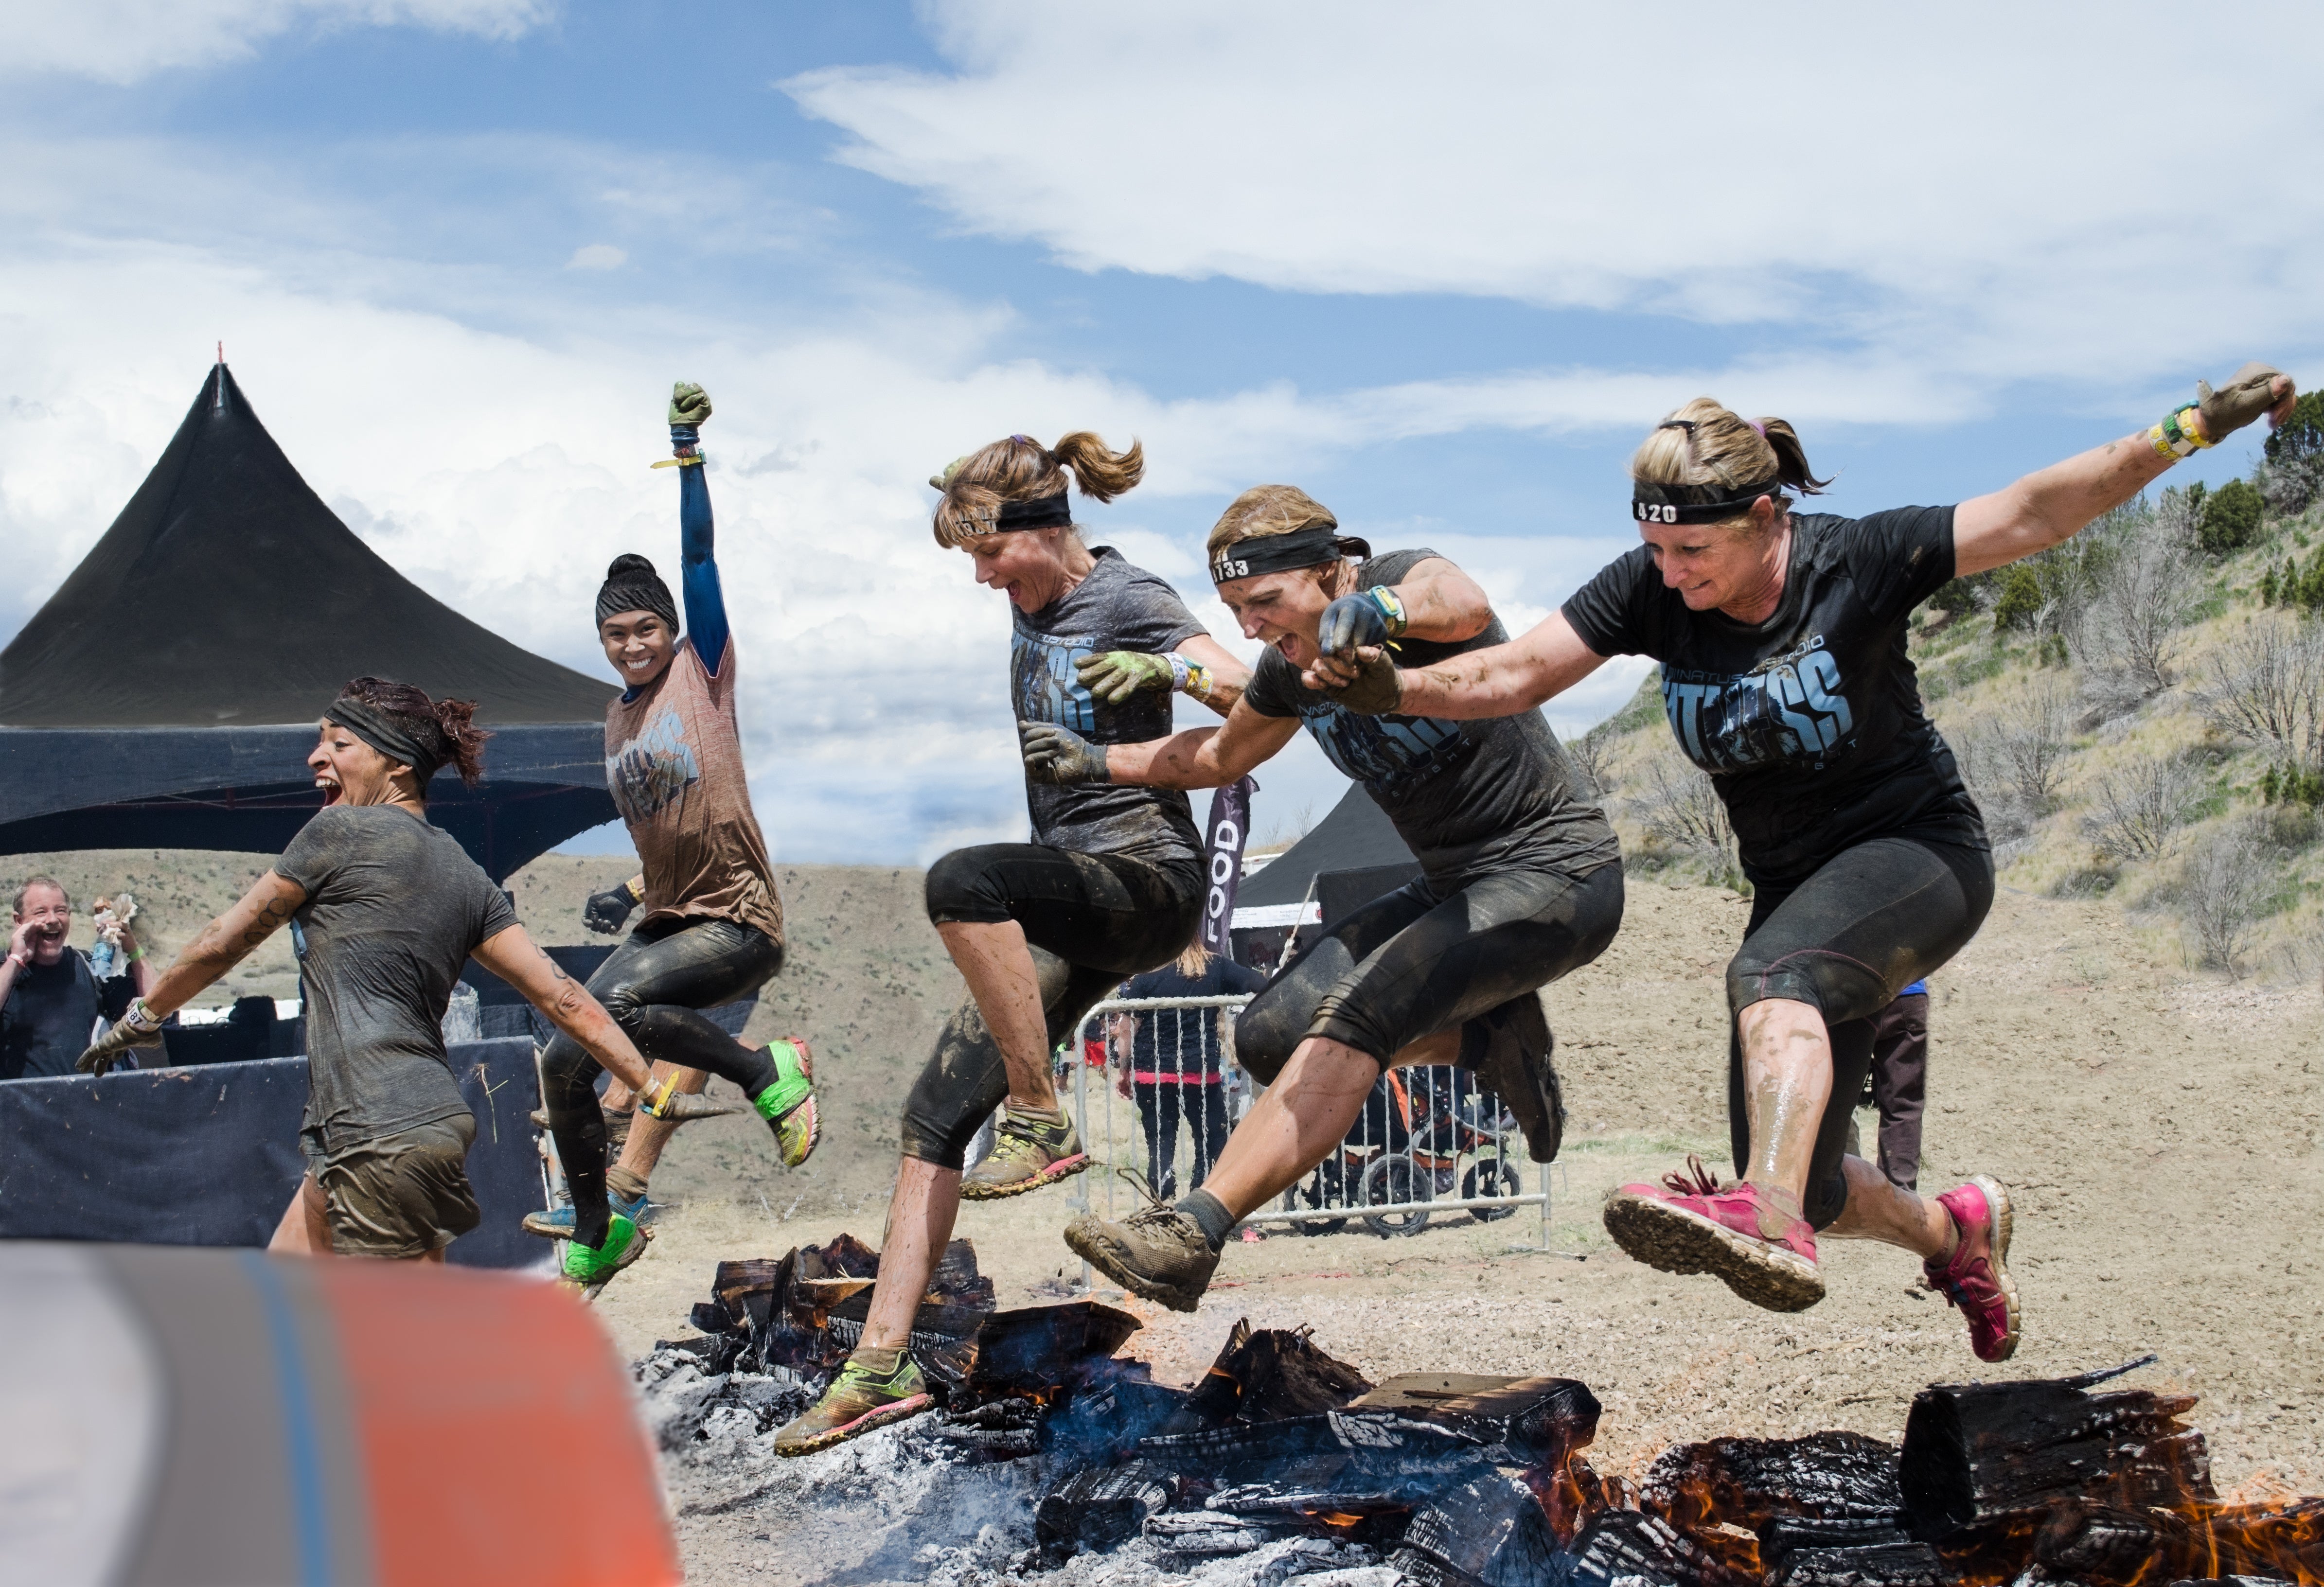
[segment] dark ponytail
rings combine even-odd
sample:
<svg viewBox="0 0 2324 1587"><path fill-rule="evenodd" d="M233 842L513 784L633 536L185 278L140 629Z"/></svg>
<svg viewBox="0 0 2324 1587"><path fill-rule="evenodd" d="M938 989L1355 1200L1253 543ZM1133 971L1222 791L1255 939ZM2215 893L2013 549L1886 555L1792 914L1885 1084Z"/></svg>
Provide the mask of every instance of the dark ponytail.
<svg viewBox="0 0 2324 1587"><path fill-rule="evenodd" d="M482 776L482 748L492 735L474 725L475 702L449 698L437 700L412 685L366 676L350 680L340 692L340 700L353 702L383 716L411 743L429 752L433 764L414 767L423 789L436 770L448 763L455 768L464 784L473 787Z"/></svg>

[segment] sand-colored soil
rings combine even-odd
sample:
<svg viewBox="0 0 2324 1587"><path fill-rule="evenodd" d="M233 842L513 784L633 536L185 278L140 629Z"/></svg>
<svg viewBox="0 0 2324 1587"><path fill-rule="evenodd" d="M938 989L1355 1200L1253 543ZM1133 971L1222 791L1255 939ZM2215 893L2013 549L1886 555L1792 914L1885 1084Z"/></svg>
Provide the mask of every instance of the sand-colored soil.
<svg viewBox="0 0 2324 1587"><path fill-rule="evenodd" d="M1607 1187L1674 1166L1692 1149L1718 1163L1724 1140L1720 972L1745 909L1731 894L1635 883L1625 929L1608 956L1549 994L1575 1126L1557 1169L1551 1254L1508 1249L1538 1237L1531 1213L1487 1227L1451 1215L1414 1239L1278 1236L1231 1248L1217 1287L1191 1317L1127 1302L1148 1321L1129 1347L1168 1379L1191 1380L1240 1315L1263 1325L1314 1324L1319 1342L1375 1376L1419 1370L1565 1374L1586 1379L1607 1405L1598 1450L1608 1466L1633 1470L1670 1442L1730 1433L1784 1435L1840 1426L1896 1439L1912 1394L1928 1381L2062 1373L2158 1352L2145 1381L2195 1389L2221 1482L2324 1490L2318 1230L2324 1225L2324 1066L2317 992L2231 989L2158 972L2113 907L2004 894L1982 936L1937 982L1924 1188L1986 1171L2013 1188L2026 1337L2015 1362L1987 1369L1971 1356L1954 1313L1917 1287L1917 1264L1885 1247L1826 1242L1831 1296L1810 1313L1781 1317L1744 1306L1714 1281L1657 1275L1609 1248L1596 1214ZM626 1352L678 1333L719 1258L770 1254L847 1229L876 1241L881 1208L779 1216L792 1195L779 1172L725 1200L699 1197L665 1215L653 1254L606 1294L600 1310ZM1056 1237L1075 1190L965 1211L961 1226L1014 1305L1080 1269ZM783 1580L779 1555L741 1512L680 1522L696 1581ZM713 1143L682 1134L669 1158L676 1171Z"/></svg>

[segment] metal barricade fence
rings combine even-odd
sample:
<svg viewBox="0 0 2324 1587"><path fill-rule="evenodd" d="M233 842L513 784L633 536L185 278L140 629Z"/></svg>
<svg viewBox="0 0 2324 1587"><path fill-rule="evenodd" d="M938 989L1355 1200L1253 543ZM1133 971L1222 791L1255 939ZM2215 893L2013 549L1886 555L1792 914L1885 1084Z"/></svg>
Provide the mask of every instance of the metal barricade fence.
<svg viewBox="0 0 2324 1587"><path fill-rule="evenodd" d="M1233 1016L1251 997L1237 996L1109 1000L1095 1006L1062 1055L1072 1073L1059 1075L1059 1091L1068 1093L1084 1149L1102 1166L1075 1179L1072 1204L1115 1219L1135 1211L1139 1200L1111 1169L1134 1167L1163 1199L1174 1199L1198 1186L1260 1090L1234 1058ZM1550 1185L1546 1165L1530 1165L1522 1132L1499 1099L1478 1089L1473 1074L1447 1065L1398 1068L1380 1076L1345 1139L1270 1209L1252 1214L1246 1224L1288 1224L1309 1235L1337 1232L1353 1222L1383 1237L1417 1233L1434 1219L1463 1213L1481 1223L1499 1222L1525 1207L1538 1207L1538 1249L1550 1249ZM1524 1169L1535 1167L1534 1190L1526 1192Z"/></svg>

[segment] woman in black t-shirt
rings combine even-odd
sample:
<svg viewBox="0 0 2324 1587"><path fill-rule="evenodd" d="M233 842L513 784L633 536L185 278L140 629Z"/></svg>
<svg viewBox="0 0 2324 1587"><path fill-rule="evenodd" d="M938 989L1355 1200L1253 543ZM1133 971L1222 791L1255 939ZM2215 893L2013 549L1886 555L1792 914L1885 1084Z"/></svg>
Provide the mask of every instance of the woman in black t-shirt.
<svg viewBox="0 0 2324 1587"><path fill-rule="evenodd" d="M1385 643L1424 663L1503 643L1507 637L1480 588L1451 562L1425 549L1372 555L1363 541L1341 538L1330 512L1294 487L1268 484L1238 497L1210 534L1213 579L1249 636L1268 644L1226 724L1145 743L1094 745L1055 724L1026 727L1028 770L1040 780L1185 789L1227 786L1280 750L1305 724L1336 766L1366 787L1423 866L1424 877L1334 921L1246 1008L1235 1025L1239 1061L1269 1088L1237 1129L1204 1187L1118 1223L1083 1214L1066 1231L1067 1244L1120 1285L1179 1310L1194 1311L1233 1226L1313 1169L1347 1135L1384 1070L1395 1066L1462 1063L1516 1111L1536 1161L1556 1156L1563 1117L1538 989L1601 954L1618 927L1624 897L1618 848L1602 813L1572 797L1562 751L1539 714L1471 723L1355 714L1300 682L1324 644Z"/></svg>
<svg viewBox="0 0 2324 1587"><path fill-rule="evenodd" d="M2006 1360L2019 1335L2017 1296L2006 1267L2012 1214L2006 1192L1985 1176L1926 1202L1843 1151L1850 1109L1865 1081L1873 1018L1905 985L1936 970L1969 942L1991 904L1994 870L1980 817L1943 742L1923 712L1905 640L1908 613L1952 577L1999 567L2064 540L2102 512L2128 501L2174 462L2266 413L2279 422L2294 399L2290 379L2254 364L2153 427L1951 508L1904 508L1858 519L1793 513L1788 492L1818 491L1797 437L1781 420L1747 420L1702 398L1660 424L1633 457L1634 512L1643 540L1518 641L1443 666L1401 672L1379 650L1342 647L1310 672L1356 708L1474 718L1533 708L1578 682L1615 653L1647 654L1661 662L1665 710L1683 752L1711 776L1730 816L1756 895L1744 944L1729 965L1731 1130L1739 1182L1721 1187L1700 1170L1622 1188L1607 1204L1608 1230L1629 1253L1668 1272L1716 1272L1738 1295L1775 1310L1802 1310L1823 1296L1813 1232L1895 1243L1923 1258L1927 1279L1964 1312L1979 1358Z"/></svg>

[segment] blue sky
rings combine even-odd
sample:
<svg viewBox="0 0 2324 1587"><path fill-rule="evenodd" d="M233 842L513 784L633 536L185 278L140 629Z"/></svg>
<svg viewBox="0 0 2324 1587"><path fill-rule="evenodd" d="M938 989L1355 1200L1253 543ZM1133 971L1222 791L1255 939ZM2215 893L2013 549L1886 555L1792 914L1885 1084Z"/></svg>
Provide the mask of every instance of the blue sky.
<svg viewBox="0 0 2324 1587"><path fill-rule="evenodd" d="M1958 6L1928 22L1831 5L1788 8L1784 28L1730 10L1480 5L1444 16L1390 5L586 5L536 0L97 0L73 12L0 0L0 527L19 576L0 587L0 632L14 632L108 523L183 412L217 338L269 428L346 520L432 593L533 648L598 674L586 604L613 551L675 557L674 486L649 470L668 382L700 379L719 402L708 444L743 663L745 730L761 815L786 860L917 860L1024 824L1003 690L1007 613L927 537L927 473L996 435L1090 428L1148 445L1148 484L1086 521L1225 621L1199 577L1199 537L1235 490L1270 478L1302 484L1379 547L1431 544L1480 573L1513 626L1535 620L1631 540L1622 460L1655 416L1699 392L1798 423L1841 512L1969 495L2128 429L2252 355L2304 374L2324 345L2324 191L2304 175L2323 117L2324 27L2313 7L2252 5L2190 29L2173 7L2126 7L2104 28L2028 8ZM1262 776L1259 830L1336 799L1340 782L1304 744ZM1550 710L1561 730L1585 725L1626 698L1641 669L1618 663ZM2242 445L2187 468L2217 480L2249 466Z"/></svg>

